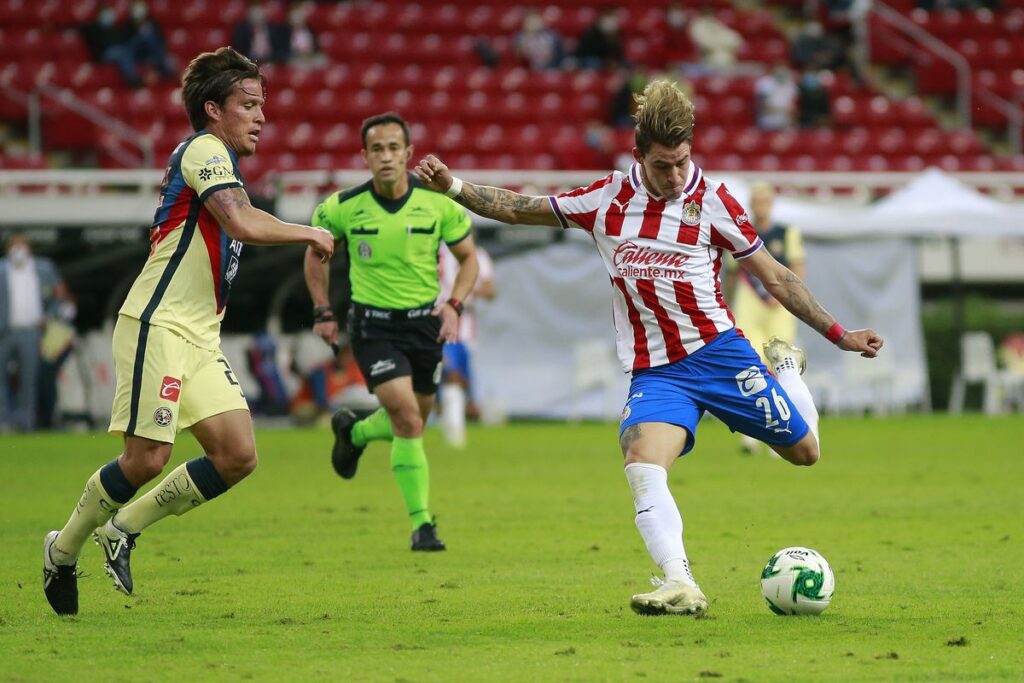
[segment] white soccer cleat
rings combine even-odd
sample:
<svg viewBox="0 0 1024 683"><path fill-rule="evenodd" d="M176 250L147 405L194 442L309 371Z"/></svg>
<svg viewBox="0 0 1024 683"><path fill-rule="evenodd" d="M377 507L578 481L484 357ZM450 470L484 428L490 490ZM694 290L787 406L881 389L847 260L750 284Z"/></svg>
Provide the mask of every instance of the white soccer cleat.
<svg viewBox="0 0 1024 683"><path fill-rule="evenodd" d="M708 610L708 600L698 587L690 584L678 581L662 581L658 579L652 579L659 586L652 592L634 595L631 600L631 607L636 614L647 615L659 615L668 614L701 616Z"/></svg>
<svg viewBox="0 0 1024 683"><path fill-rule="evenodd" d="M773 374L777 375L781 370L794 369L802 375L806 369L806 355L803 350L776 337L771 337L763 346L764 355Z"/></svg>

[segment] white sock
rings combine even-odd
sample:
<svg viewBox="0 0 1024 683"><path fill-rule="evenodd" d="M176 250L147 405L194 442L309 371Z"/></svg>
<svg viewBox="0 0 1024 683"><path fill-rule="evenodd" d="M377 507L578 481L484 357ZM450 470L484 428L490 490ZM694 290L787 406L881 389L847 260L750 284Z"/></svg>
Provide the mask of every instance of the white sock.
<svg viewBox="0 0 1024 683"><path fill-rule="evenodd" d="M678 508L667 486L668 472L659 465L643 463L632 463L625 466L625 474L633 495L636 512L635 522L653 560L665 572L665 581L678 581L697 586L690 570L683 543L683 522Z"/></svg>
<svg viewBox="0 0 1024 683"><path fill-rule="evenodd" d="M466 401L465 392L462 386L458 384L443 384L440 391L441 405L442 409L441 416L441 425L443 434L447 443L460 448L466 445L466 428L465 419Z"/></svg>
<svg viewBox="0 0 1024 683"><path fill-rule="evenodd" d="M788 367L781 364L774 371L777 380L787 393L793 405L807 423L819 446L819 452L821 447L818 429L819 415L810 392L796 367Z"/></svg>

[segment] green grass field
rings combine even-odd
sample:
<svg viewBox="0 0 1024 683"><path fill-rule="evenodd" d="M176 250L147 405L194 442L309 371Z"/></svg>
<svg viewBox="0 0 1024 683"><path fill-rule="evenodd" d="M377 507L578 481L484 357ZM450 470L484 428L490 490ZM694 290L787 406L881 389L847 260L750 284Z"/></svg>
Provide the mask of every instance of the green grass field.
<svg viewBox="0 0 1024 683"><path fill-rule="evenodd" d="M182 518L169 518L144 533L133 556L136 596L116 594L102 571L100 550L91 544L82 553L81 614L70 619L52 615L41 590L41 544L44 533L63 524L87 477L115 453L119 442L107 435L0 436L0 478L8 487L2 505L0 584L0 681L238 680L303 681L686 681L980 681L1024 679L1024 516L1021 418L935 417L824 420L822 461L814 468L795 468L769 456L742 457L724 426L705 420L696 450L672 471L673 490L684 514L688 554L711 605L707 618L635 616L628 608L629 596L647 589L652 566L633 524L632 505L617 451L614 425L520 425L472 431L469 451L446 451L435 432L428 435L434 509L449 552L425 556L408 551L409 530L383 445L371 446L354 481L337 479L328 463L329 434L319 430L259 431L260 469L237 490ZM836 572L838 591L822 617L774 617L759 594L759 573L774 551L793 544L821 550ZM181 437L173 463L195 456L199 449L188 435Z"/></svg>

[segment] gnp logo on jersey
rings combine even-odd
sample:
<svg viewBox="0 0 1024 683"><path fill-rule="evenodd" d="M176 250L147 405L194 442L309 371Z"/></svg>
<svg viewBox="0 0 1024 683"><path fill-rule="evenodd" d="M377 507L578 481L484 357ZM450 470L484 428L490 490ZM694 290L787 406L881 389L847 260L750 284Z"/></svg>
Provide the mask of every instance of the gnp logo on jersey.
<svg viewBox="0 0 1024 683"><path fill-rule="evenodd" d="M154 413L153 419L156 424L161 427L166 427L170 425L173 417L172 411L166 407L159 407Z"/></svg>
<svg viewBox="0 0 1024 683"><path fill-rule="evenodd" d="M170 376L165 376L162 381L160 392L160 398L174 402L178 401L181 388L181 380Z"/></svg>
<svg viewBox="0 0 1024 683"><path fill-rule="evenodd" d="M364 259L370 259L373 254L372 248L368 242L362 239L357 246L357 252L360 257Z"/></svg>
<svg viewBox="0 0 1024 683"><path fill-rule="evenodd" d="M682 211L682 222L687 225L691 226L695 226L699 224L701 219L701 208L695 201L691 201L684 204Z"/></svg>
<svg viewBox="0 0 1024 683"><path fill-rule="evenodd" d="M742 371L735 376L736 382L742 396L748 396L759 393L767 388L768 384L760 369L755 366L752 366Z"/></svg>

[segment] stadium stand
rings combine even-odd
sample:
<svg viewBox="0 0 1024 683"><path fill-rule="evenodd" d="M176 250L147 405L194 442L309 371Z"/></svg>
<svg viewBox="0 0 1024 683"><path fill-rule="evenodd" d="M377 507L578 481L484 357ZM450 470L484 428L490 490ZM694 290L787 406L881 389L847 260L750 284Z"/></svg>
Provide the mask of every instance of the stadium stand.
<svg viewBox="0 0 1024 683"><path fill-rule="evenodd" d="M657 73L678 55L666 43L666 0L591 0L558 6L544 0L510 3L493 0L448 0L440 4L378 0L371 2L317 3L309 20L327 63L316 67L269 64L268 122L261 140L260 155L245 164L251 180L273 171L362 168L355 137L360 121L369 114L396 108L415 121L414 140L421 151L436 150L462 168L547 170L581 168L603 161L586 150L587 125L607 121L618 75L575 68L536 72L517 62L512 43L527 8L540 8L549 26L573 41L608 7L620 7L628 61L643 73ZM823 79L833 105L828 128L763 132L754 126L754 72L700 73L688 76L701 117L698 155L706 165L722 169L817 171L906 171L938 166L950 171L1024 170L1023 158L994 154L974 130L946 131L920 97L893 98L839 70ZM91 63L78 27L94 17L98 2L1 0L0 5L0 86L25 94L40 82L56 86L128 125L153 143L155 165L189 132L176 83L149 75L146 88L135 90L123 85L114 66ZM1008 99L1019 95L1024 79L1024 42L1012 39L1024 24L1024 1L1010 0L1001 11L927 12L901 0L891 6L971 60L973 85ZM150 12L162 26L169 50L182 65L198 52L226 44L249 4L240 0L154 0ZM739 10L726 0L714 1L715 16L743 36L740 62L764 70L791 57L781 2L767 9ZM100 150L88 163L111 169L138 164L91 122L65 107L45 107L41 136L45 152ZM919 94L949 97L956 78L927 51L913 50ZM909 48L881 24L872 24L871 57L879 64L906 63ZM974 121L981 126L1006 125L1002 113L979 102ZM0 96L0 121L23 121L25 108ZM4 168L38 168L40 156L2 156ZM500 61L494 69L482 64L476 47L484 40ZM632 137L629 130L613 134L617 149L627 153ZM268 3L279 19L283 7Z"/></svg>

